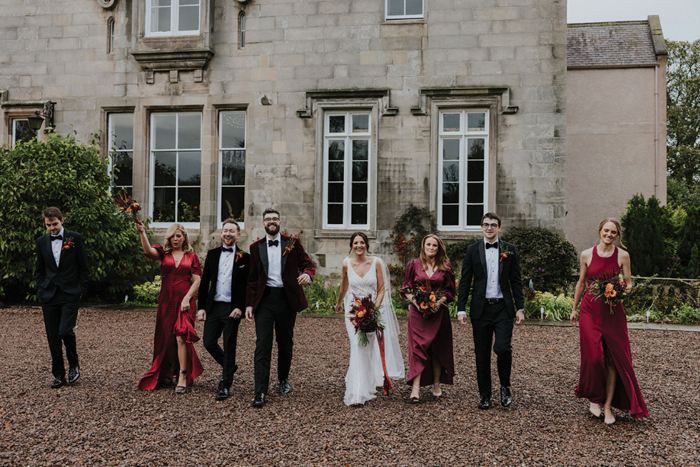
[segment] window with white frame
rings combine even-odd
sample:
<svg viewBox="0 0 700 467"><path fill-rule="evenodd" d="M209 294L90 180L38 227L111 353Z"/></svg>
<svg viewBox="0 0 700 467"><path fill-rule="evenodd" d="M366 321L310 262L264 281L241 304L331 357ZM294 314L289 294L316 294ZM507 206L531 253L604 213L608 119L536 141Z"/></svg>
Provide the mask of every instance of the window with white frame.
<svg viewBox="0 0 700 467"><path fill-rule="evenodd" d="M441 230L455 230L478 229L483 215L487 210L488 198L489 122L489 113L485 110L444 110L439 113L438 182L438 223Z"/></svg>
<svg viewBox="0 0 700 467"><path fill-rule="evenodd" d="M199 34L200 20L200 0L146 0L146 36L150 37L165 36L196 35Z"/></svg>
<svg viewBox="0 0 700 467"><path fill-rule="evenodd" d="M324 123L324 155L323 220L324 228L337 229L369 229L370 184L371 138L371 116L369 110L360 112L326 112Z"/></svg>
<svg viewBox="0 0 700 467"><path fill-rule="evenodd" d="M12 147L14 147L17 142L27 142L37 136L37 132L31 129L29 125L28 119L24 118L22 119L12 119Z"/></svg>
<svg viewBox="0 0 700 467"><path fill-rule="evenodd" d="M420 19L424 17L424 0L385 0L386 19Z"/></svg>
<svg viewBox="0 0 700 467"><path fill-rule="evenodd" d="M238 48L241 49L245 48L246 23L246 15L244 11L241 11L238 18L239 34L239 41Z"/></svg>
<svg viewBox="0 0 700 467"><path fill-rule="evenodd" d="M113 179L113 190L115 194L123 190L125 191L127 195L132 195L133 183L133 146L134 118L133 113L110 113L108 117L109 171Z"/></svg>
<svg viewBox="0 0 700 467"><path fill-rule="evenodd" d="M219 215L218 223L229 217L243 221L245 210L245 173L246 151L246 111L222 111L219 115Z"/></svg>
<svg viewBox="0 0 700 467"><path fill-rule="evenodd" d="M154 113L151 117L151 184L152 188L151 205L151 212L155 223L198 223L200 219L201 167L201 113L183 112L181 113Z"/></svg>

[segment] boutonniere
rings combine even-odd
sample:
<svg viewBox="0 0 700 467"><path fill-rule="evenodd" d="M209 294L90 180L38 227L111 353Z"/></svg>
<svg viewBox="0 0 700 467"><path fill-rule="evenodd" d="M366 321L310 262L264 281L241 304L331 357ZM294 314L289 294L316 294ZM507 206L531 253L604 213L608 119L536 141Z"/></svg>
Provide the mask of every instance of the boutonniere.
<svg viewBox="0 0 700 467"><path fill-rule="evenodd" d="M64 240L62 248L62 250L67 250L73 247L73 241L72 237L68 237L68 238Z"/></svg>
<svg viewBox="0 0 700 467"><path fill-rule="evenodd" d="M508 248L508 246L503 245L503 242L499 242L499 247L500 257L499 262L501 262L514 252Z"/></svg>
<svg viewBox="0 0 700 467"><path fill-rule="evenodd" d="M290 239L285 248L282 254L282 257L286 255L294 249L296 243L300 238L300 237L304 230L300 230L297 235L293 236L290 236ZM289 235L286 231L281 234L285 235Z"/></svg>
<svg viewBox="0 0 700 467"><path fill-rule="evenodd" d="M234 263L239 261L242 257L245 252L239 249L238 250L235 256Z"/></svg>

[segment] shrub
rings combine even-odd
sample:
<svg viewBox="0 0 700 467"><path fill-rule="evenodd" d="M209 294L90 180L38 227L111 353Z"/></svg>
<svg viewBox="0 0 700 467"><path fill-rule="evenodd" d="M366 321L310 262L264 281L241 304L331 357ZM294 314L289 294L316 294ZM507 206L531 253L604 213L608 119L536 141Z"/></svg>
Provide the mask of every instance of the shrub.
<svg viewBox="0 0 700 467"><path fill-rule="evenodd" d="M633 272L642 276L648 276L657 275L664 276L668 274L672 265L670 260L673 256L673 240L674 236L669 209L661 205L658 199L654 195L646 201L642 195L635 195L628 203L626 212L621 216L621 222L623 229L622 239L631 257Z"/></svg>
<svg viewBox="0 0 700 467"><path fill-rule="evenodd" d="M139 306L157 306L161 287L161 276L157 275L153 280L142 284L133 286L133 292L134 300L128 303Z"/></svg>
<svg viewBox="0 0 700 467"><path fill-rule="evenodd" d="M309 308L304 312L309 313L331 314L335 313L335 307L338 297L338 287L333 286L330 277L325 275L317 274L311 283L305 287L305 292L309 306Z"/></svg>
<svg viewBox="0 0 700 467"><path fill-rule="evenodd" d="M685 206L686 215L682 227L680 228L677 254L680 259L681 267L681 272L685 278L696 278L700 276L700 253L698 250L698 243L700 243L700 203L697 204L690 204Z"/></svg>
<svg viewBox="0 0 700 467"><path fill-rule="evenodd" d="M533 299L526 300L525 315L527 319L540 319L541 313L541 309L544 308L544 319L557 321L568 320L573 308L573 297L568 297L562 293L556 296L549 292L545 292L535 291Z"/></svg>
<svg viewBox="0 0 700 467"><path fill-rule="evenodd" d="M405 268L410 260L418 257L420 253L421 240L428 234L437 232L437 226L435 216L432 212L425 208L419 208L411 204L402 215L397 220L394 226L391 236L395 251L401 262Z"/></svg>
<svg viewBox="0 0 700 467"><path fill-rule="evenodd" d="M66 228L77 231L84 235L91 268L90 292L103 294L112 298L130 293L133 284L153 277L158 263L147 260L142 253L138 234L132 225L117 215L117 207L110 193L110 177L107 171L107 161L100 157L98 147L94 144L86 145L75 140L73 135L63 137L57 134L48 134L44 142L32 141L17 144L14 148L0 147L0 203L4 207L0 211L0 293L10 299L19 300L34 296L35 240L45 232L42 216L43 209L48 206L57 206L62 210Z"/></svg>

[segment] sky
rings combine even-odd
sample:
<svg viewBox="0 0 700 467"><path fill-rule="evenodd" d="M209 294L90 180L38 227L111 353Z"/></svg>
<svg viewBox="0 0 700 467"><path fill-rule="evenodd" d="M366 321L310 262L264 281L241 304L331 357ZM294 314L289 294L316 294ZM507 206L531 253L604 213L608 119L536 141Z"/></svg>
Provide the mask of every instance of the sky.
<svg viewBox="0 0 700 467"><path fill-rule="evenodd" d="M700 0L568 0L568 23L575 23L638 20L645 20L650 15L659 15L665 39L677 41L694 41L700 39Z"/></svg>

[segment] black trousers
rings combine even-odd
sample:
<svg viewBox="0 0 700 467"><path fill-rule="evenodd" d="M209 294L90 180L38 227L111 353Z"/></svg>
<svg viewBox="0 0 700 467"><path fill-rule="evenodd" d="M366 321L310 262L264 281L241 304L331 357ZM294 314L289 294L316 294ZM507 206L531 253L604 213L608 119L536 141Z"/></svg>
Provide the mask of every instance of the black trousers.
<svg viewBox="0 0 700 467"><path fill-rule="evenodd" d="M255 372L255 393L267 393L269 388L269 379L273 334L274 329L278 348L278 377L280 381L288 378L290 372L293 349L293 334L296 317L296 313L290 308L283 289L268 287L254 316L256 327Z"/></svg>
<svg viewBox="0 0 700 467"><path fill-rule="evenodd" d="M230 387L233 381L233 377L238 367L236 364L236 353L238 330L240 322L240 318L230 318L231 308L231 304L226 302L214 302L207 314L204 327L203 342L205 348L215 360L218 364L222 366L222 381L225 387ZM223 350L218 342L223 332Z"/></svg>
<svg viewBox="0 0 700 467"><path fill-rule="evenodd" d="M501 386L507 387L511 385L510 381L512 360L512 348L511 343L514 324L513 320L508 314L505 302L501 302L493 305L486 304L479 319L472 319L476 361L478 387L481 397L491 398L491 346L495 334L495 342L492 349L497 356L497 366Z"/></svg>
<svg viewBox="0 0 700 467"><path fill-rule="evenodd" d="M47 339L52 359L52 374L57 378L65 376L65 371L62 348L62 343L66 350L66 355L70 369L79 365L75 334L73 330L76 324L80 301L80 297L65 295L59 290L50 301L42 303L42 309Z"/></svg>

